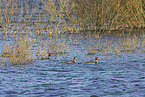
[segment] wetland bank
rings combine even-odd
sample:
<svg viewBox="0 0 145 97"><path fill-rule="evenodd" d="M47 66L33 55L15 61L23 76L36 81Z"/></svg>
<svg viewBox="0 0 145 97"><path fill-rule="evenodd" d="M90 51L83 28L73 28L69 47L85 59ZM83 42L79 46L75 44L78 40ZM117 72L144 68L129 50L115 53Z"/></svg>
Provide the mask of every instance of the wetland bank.
<svg viewBox="0 0 145 97"><path fill-rule="evenodd" d="M145 65L145 3L143 0L131 0L127 1L123 0L118 1L110 0L112 1L104 0L34 0L30 1L28 0L24 1L14 0L0 0L1 9L0 20L1 21L0 30L0 44L1 46L0 55L1 60L0 65L0 88L1 96L63 96L67 97L74 96L84 96L88 97L92 96L112 96L145 96L145 83L144 85L145 77L144 75ZM95 57L99 57L98 61L98 65L90 64L77 64L87 61L95 61ZM78 58L75 63L64 63L65 61L72 60L76 55ZM49 52L52 54L50 59L48 59Z"/></svg>

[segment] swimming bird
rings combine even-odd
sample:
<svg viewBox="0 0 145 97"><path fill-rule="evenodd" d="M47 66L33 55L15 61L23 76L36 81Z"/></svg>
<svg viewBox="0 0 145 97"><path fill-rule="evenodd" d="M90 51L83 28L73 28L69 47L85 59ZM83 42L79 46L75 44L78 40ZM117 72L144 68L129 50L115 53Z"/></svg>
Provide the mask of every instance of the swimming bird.
<svg viewBox="0 0 145 97"><path fill-rule="evenodd" d="M100 58L96 57L95 60L95 62L87 61L84 62L82 63L79 64L98 64L98 59Z"/></svg>
<svg viewBox="0 0 145 97"><path fill-rule="evenodd" d="M43 56L41 60L48 59L50 59L52 54L50 53L49 52L48 57L44 58Z"/></svg>
<svg viewBox="0 0 145 97"><path fill-rule="evenodd" d="M0 56L5 57L10 57L12 56L8 53L4 53Z"/></svg>
<svg viewBox="0 0 145 97"><path fill-rule="evenodd" d="M74 57L73 60L74 61L66 61L63 63L76 63L76 59L78 59L78 57Z"/></svg>

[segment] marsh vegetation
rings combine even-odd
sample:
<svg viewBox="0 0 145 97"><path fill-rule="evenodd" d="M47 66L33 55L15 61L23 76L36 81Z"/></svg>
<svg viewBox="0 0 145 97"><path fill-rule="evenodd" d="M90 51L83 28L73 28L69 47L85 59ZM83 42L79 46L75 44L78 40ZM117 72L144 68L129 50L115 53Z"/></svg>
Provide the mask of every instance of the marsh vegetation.
<svg viewBox="0 0 145 97"><path fill-rule="evenodd" d="M4 63L13 65L18 64L26 64L33 61L41 59L43 57L47 57L47 53L52 53L54 56L59 54L63 55L68 54L72 51L74 47L79 48L85 49L85 53L89 55L93 55L99 52L103 54L116 54L124 52L131 52L144 53L145 51L145 4L144 0L123 0L117 1L111 0L56 0L58 1L50 0L32 0L31 2L28 0L24 1L14 0L0 0L1 7L0 16L1 26L0 31L3 38L3 45L1 42L1 54L8 53L11 57L3 57L1 64ZM10 42L7 41L9 38Z"/></svg>
<svg viewBox="0 0 145 97"><path fill-rule="evenodd" d="M133 95L136 97L145 97L145 83L144 85L145 78L144 74L145 68L145 0L0 0L0 60L0 96L12 97L11 96L17 97L21 96L32 97L43 97L47 96L52 97L105 97L132 97Z"/></svg>

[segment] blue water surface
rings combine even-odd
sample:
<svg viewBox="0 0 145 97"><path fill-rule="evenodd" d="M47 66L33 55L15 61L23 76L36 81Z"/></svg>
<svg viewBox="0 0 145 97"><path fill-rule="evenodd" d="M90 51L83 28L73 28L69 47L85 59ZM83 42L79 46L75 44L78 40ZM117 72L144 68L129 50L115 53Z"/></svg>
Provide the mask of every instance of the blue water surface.
<svg viewBox="0 0 145 97"><path fill-rule="evenodd" d="M100 56L99 64L97 65L82 64L72 63L63 63L64 59L63 59L65 56L62 57L58 56L55 57L50 60L38 60L35 62L31 64L18 65L12 66L1 66L0 69L0 96L13 97L27 96L32 97L40 96L55 97L92 97L144 97L145 95L145 73L144 75L145 67L145 60L144 56L140 56L140 57L136 55L132 56L128 55L119 57L114 55L108 57L102 56ZM76 61L81 61L81 58Z"/></svg>

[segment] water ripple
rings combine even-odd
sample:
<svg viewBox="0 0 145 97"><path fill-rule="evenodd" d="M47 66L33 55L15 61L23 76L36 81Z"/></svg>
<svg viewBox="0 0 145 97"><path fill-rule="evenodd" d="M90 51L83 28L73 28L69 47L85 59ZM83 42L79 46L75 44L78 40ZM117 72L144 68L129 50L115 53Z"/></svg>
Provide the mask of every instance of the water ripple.
<svg viewBox="0 0 145 97"><path fill-rule="evenodd" d="M117 97L119 96L124 97L129 96L131 97L135 95L135 96L144 97L145 95L145 83L144 69L145 71L144 65L144 61L132 60L130 59L123 62L121 62L119 58L117 62L107 62L106 64L106 60L100 60L102 61L98 65L76 64L65 64L59 61L54 60L48 61L50 60L41 60L36 62L35 64L19 66L20 65L7 67L5 66L1 66L0 69L0 95L7 96L42 96L57 97L55 96L61 97L59 96L66 97L104 97L108 96L113 97L111 96Z"/></svg>

